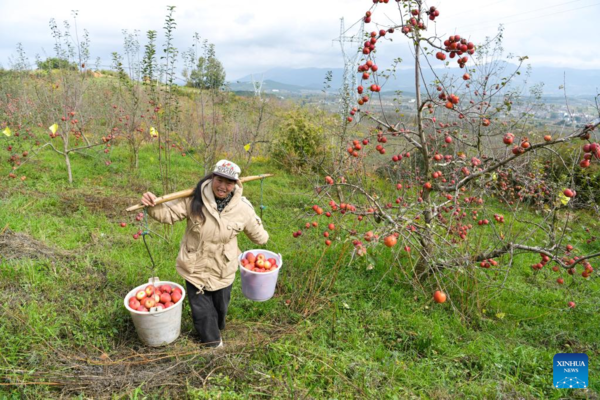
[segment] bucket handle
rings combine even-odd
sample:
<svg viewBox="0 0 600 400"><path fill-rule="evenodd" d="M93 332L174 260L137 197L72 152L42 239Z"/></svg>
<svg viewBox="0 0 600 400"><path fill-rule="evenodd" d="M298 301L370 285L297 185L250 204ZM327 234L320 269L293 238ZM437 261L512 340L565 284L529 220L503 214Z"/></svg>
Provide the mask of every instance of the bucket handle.
<svg viewBox="0 0 600 400"><path fill-rule="evenodd" d="M153 278L149 278L148 283L154 286L156 286L155 282L160 282L160 279L157 277L151 277Z"/></svg>

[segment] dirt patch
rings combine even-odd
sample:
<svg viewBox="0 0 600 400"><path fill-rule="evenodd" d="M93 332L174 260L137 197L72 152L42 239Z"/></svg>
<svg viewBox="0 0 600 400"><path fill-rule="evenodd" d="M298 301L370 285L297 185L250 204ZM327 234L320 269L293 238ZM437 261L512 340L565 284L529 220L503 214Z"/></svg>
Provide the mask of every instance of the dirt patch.
<svg viewBox="0 0 600 400"><path fill-rule="evenodd" d="M7 226L0 229L0 260L5 261L21 259L33 259L40 260L47 259L53 261L69 261L74 255L70 252L50 247L26 234L12 231Z"/></svg>
<svg viewBox="0 0 600 400"><path fill-rule="evenodd" d="M65 215L79 211L80 208L84 207L95 214L102 214L112 219L116 217L125 215L125 209L131 205L136 204L137 200L129 197L122 197L111 195L99 195L75 193L69 193L61 194L60 197L61 201L60 206L61 211Z"/></svg>
<svg viewBox="0 0 600 400"><path fill-rule="evenodd" d="M222 374L238 382L257 382L265 377L248 366L254 353L263 351L272 342L293 331L293 327L289 326L230 324L224 332L225 347L218 349L206 348L200 343L192 332L183 332L175 343L161 348L151 348L142 345L133 330L124 334L125 340L109 354L104 353L99 349L95 348L74 352L58 348L52 349L54 356L50 364L38 366L37 372L19 381L19 375L5 374L4 383L23 385L31 381L53 387L60 396L69 397L82 394L98 398L112 398L130 393L140 386L144 392L167 398L180 398L184 396L188 387L209 388L214 384L215 377Z"/></svg>

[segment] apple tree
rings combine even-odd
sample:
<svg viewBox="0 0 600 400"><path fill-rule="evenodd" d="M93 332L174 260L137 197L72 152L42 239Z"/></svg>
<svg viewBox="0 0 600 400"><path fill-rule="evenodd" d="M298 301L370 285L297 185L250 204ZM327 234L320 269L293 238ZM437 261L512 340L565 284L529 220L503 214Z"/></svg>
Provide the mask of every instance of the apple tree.
<svg viewBox="0 0 600 400"><path fill-rule="evenodd" d="M55 41L55 56L43 61L38 60L37 64L41 69L31 72L25 62L20 62L18 68L11 72L14 77L18 78L18 87L13 98L7 104L8 110L15 105L27 105L12 115L22 120L18 122L12 118L7 118L2 124L13 130L16 137L22 130L35 141L20 157L14 154L10 157L14 160L13 171L9 176L16 177L17 171L44 149L49 148L64 158L69 183L73 183L73 176L71 158L73 154L85 152L96 147L110 147L111 131L102 137L96 122L100 113L97 101L105 96L93 96L99 92L90 85L92 74L89 64L89 37L86 31L80 41L78 34L73 38L70 31L71 25L65 21L64 25L65 29L61 31L56 22L52 19L49 24Z"/></svg>
<svg viewBox="0 0 600 400"><path fill-rule="evenodd" d="M590 121L569 131L536 125L531 112L536 105L523 100L523 87L512 83L522 74L525 57L518 57L516 67L501 60L501 34L480 44L463 33L438 34L436 23L444 15L443 10L419 0L373 0L362 18L366 26L376 26L366 37L360 49L363 57L357 68L360 78L358 102L349 108L346 120L362 132L339 149L346 154L343 162L332 165L325 179L316 184L317 196L309 217L330 218L329 228L323 232L323 245L332 246L332 239L353 240L355 255L364 256L382 245L389 247L396 264L415 287L432 286L449 291L469 303L469 293L481 278L489 283L481 286L501 288L511 267L520 264L524 254L534 254L538 261L530 265L534 272L551 268L560 286L567 277L588 279L593 272L592 259L600 255L597 250L584 255L585 243L575 243L568 233L576 215L574 211L579 189L573 177L576 169L599 168L600 147L594 134L600 120ZM410 46L414 71L414 98L412 102L397 96L392 100L382 92L394 69L379 66L376 59L385 51L393 51L397 41L402 39ZM560 164L566 172L558 176L552 173L552 165ZM304 228L294 231L294 237L302 238ZM388 183L385 187L379 186L373 176ZM396 12L397 20L390 23L392 12ZM532 90L534 100L538 88Z"/></svg>

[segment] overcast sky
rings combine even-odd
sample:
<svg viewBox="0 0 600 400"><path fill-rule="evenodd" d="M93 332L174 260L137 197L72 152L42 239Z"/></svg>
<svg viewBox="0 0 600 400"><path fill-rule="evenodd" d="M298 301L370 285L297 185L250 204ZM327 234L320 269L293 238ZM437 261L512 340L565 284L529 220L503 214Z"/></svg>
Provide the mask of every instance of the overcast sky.
<svg viewBox="0 0 600 400"><path fill-rule="evenodd" d="M229 81L254 73L261 73L273 67L306 68L340 68L344 66L339 43L334 41L340 34L340 18L344 16L347 29L359 20L373 5L372 0L313 0L291 1L239 0L218 1L196 0L145 1L133 0L70 1L60 0L0 0L0 65L7 69L16 58L17 43L21 43L33 66L37 54L43 58L54 55L53 43L49 22L53 17L64 31L63 21L70 21L74 35L72 10L78 10L77 25L80 36L85 28L90 36L92 65L99 56L105 69L111 65L111 52L123 53L123 30L140 30L140 45L146 44L145 32L152 29L158 31L158 44L162 45L164 37L163 27L168 5L176 6L174 17L176 21L175 44L181 53L192 45L195 32L216 46L217 56L224 65ZM496 33L499 23L505 23L505 51L528 56L531 65L591 69L600 69L600 29L600 0L439 0L428 3L441 11L436 24L437 33L445 35L458 33L477 43ZM394 42L380 45L380 65L387 59L409 56L407 42L396 34ZM373 21L386 25L399 22L397 4L391 0L389 4L380 4L374 11ZM365 26L368 31L380 28L372 23ZM347 32L351 35L357 31L358 24Z"/></svg>

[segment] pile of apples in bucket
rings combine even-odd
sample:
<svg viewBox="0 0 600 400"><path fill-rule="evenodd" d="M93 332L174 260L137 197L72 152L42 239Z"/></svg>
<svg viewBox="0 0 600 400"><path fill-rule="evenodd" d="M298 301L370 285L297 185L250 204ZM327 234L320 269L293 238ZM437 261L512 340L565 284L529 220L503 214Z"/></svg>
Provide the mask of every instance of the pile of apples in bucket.
<svg viewBox="0 0 600 400"><path fill-rule="evenodd" d="M178 302L182 297L181 289L177 287L173 287L167 284L164 284L156 288L154 285L149 285L144 289L140 290L133 296L129 300L129 307L135 311L144 312L148 312L154 308L158 311L169 308Z"/></svg>
<svg viewBox="0 0 600 400"><path fill-rule="evenodd" d="M278 268L276 259L272 258L267 258L264 254L260 253L256 255L248 252L244 258L242 258L241 263L244 268L250 271L257 272L269 272L274 270Z"/></svg>

